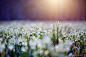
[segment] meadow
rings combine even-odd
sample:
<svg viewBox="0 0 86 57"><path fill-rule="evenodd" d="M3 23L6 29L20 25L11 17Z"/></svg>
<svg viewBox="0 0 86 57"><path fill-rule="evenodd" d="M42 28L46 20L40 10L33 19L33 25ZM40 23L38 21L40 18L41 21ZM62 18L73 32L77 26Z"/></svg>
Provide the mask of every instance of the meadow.
<svg viewBox="0 0 86 57"><path fill-rule="evenodd" d="M9 57L73 57L71 56L75 57L82 56L80 57L85 57L86 55L86 22L62 22L56 21L58 22L48 22L50 23L44 22L15 22L1 23L0 26L0 57L6 57L4 56Z"/></svg>

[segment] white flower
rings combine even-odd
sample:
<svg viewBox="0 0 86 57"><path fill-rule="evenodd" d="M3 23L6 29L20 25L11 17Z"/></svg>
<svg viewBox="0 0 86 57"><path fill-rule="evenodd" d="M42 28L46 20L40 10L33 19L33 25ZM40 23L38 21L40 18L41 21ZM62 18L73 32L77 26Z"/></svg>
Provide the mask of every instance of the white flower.
<svg viewBox="0 0 86 57"><path fill-rule="evenodd" d="M34 51L33 54L34 57L38 57L35 55L37 55L37 51Z"/></svg>
<svg viewBox="0 0 86 57"><path fill-rule="evenodd" d="M31 40L29 42L30 47L31 46L36 46L36 42L35 42Z"/></svg>
<svg viewBox="0 0 86 57"><path fill-rule="evenodd" d="M72 52L71 54L70 52L69 57L72 56Z"/></svg>
<svg viewBox="0 0 86 57"><path fill-rule="evenodd" d="M5 44L4 43L0 45L0 52L2 52L5 48Z"/></svg>
<svg viewBox="0 0 86 57"><path fill-rule="evenodd" d="M39 54L43 54L43 50L41 50L43 49L39 50Z"/></svg>
<svg viewBox="0 0 86 57"><path fill-rule="evenodd" d="M4 50L4 49L0 47L0 52L1 54Z"/></svg>
<svg viewBox="0 0 86 57"><path fill-rule="evenodd" d="M8 49L13 50L14 48L14 44L13 46L12 44L8 46Z"/></svg>
<svg viewBox="0 0 86 57"><path fill-rule="evenodd" d="M20 38L16 39L16 44L20 45L19 44L19 43L24 41L24 38Z"/></svg>
<svg viewBox="0 0 86 57"><path fill-rule="evenodd" d="M41 31L42 31L42 28L40 26L38 30Z"/></svg>
<svg viewBox="0 0 86 57"><path fill-rule="evenodd" d="M36 37L34 36L30 37L34 40Z"/></svg>
<svg viewBox="0 0 86 57"><path fill-rule="evenodd" d="M59 46L57 45L55 45L55 49L58 53L59 52L58 49L59 51Z"/></svg>
<svg viewBox="0 0 86 57"><path fill-rule="evenodd" d="M51 44L51 38L48 36L44 36L42 42L45 44Z"/></svg>
<svg viewBox="0 0 86 57"><path fill-rule="evenodd" d="M31 46L31 49L35 50L37 48L35 46Z"/></svg>
<svg viewBox="0 0 86 57"><path fill-rule="evenodd" d="M55 46L49 46L48 49L49 47L49 51L53 52L55 48L53 47Z"/></svg>
<svg viewBox="0 0 86 57"><path fill-rule="evenodd" d="M16 42L15 38L12 38L10 39L9 40L10 45L11 43L15 43Z"/></svg>
<svg viewBox="0 0 86 57"><path fill-rule="evenodd" d="M62 38L59 38L59 43L60 43L64 42L60 39Z"/></svg>
<svg viewBox="0 0 86 57"><path fill-rule="evenodd" d="M0 41L4 40L2 39L4 38L0 38Z"/></svg>
<svg viewBox="0 0 86 57"><path fill-rule="evenodd" d="M62 43L60 44L55 46L56 53L57 52L65 52L64 45L64 43Z"/></svg>
<svg viewBox="0 0 86 57"><path fill-rule="evenodd" d="M51 24L50 26L51 30L53 28L53 24Z"/></svg>
<svg viewBox="0 0 86 57"><path fill-rule="evenodd" d="M26 48L24 46L23 48L22 46L21 51L26 52Z"/></svg>
<svg viewBox="0 0 86 57"><path fill-rule="evenodd" d="M5 45L4 43L0 46L4 49L5 49Z"/></svg>
<svg viewBox="0 0 86 57"><path fill-rule="evenodd" d="M40 39L37 40L37 45L39 48L43 48L42 40Z"/></svg>
<svg viewBox="0 0 86 57"><path fill-rule="evenodd" d="M67 52L71 49L69 48L71 47L67 46L65 47L64 48L65 52Z"/></svg>
<svg viewBox="0 0 86 57"><path fill-rule="evenodd" d="M39 35L40 33L40 31L36 31L38 32L35 34Z"/></svg>
<svg viewBox="0 0 86 57"><path fill-rule="evenodd" d="M72 45L72 41L70 40L66 40L66 45L70 47Z"/></svg>
<svg viewBox="0 0 86 57"><path fill-rule="evenodd" d="M22 45L27 46L27 42L22 42Z"/></svg>

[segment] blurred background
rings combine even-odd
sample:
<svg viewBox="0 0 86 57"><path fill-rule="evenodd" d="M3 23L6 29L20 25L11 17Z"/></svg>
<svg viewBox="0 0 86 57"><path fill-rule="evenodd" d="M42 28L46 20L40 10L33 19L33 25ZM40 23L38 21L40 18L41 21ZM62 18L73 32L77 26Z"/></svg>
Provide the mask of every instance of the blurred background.
<svg viewBox="0 0 86 57"><path fill-rule="evenodd" d="M86 21L86 0L0 0L0 21L5 21L20 20L29 20L34 21L39 20L43 21L41 20L46 21L53 20L68 21Z"/></svg>

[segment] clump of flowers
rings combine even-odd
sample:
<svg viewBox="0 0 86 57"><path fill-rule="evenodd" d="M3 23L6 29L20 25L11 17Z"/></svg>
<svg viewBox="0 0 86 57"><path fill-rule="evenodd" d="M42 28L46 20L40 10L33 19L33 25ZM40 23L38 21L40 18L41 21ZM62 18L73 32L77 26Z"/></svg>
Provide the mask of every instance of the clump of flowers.
<svg viewBox="0 0 86 57"><path fill-rule="evenodd" d="M85 45L86 41L86 23L80 23L80 25L77 24L79 23L75 23L75 25L72 25L72 23L60 23L59 21L55 23L47 23L49 24L43 23L24 23L26 24L18 23L14 22L7 25L5 24L1 24L0 27L0 57L6 56L11 57L11 56L14 57L33 57L31 56L36 57L55 57L59 56L57 57L70 56L85 56L85 52L86 48L85 49L86 43Z"/></svg>

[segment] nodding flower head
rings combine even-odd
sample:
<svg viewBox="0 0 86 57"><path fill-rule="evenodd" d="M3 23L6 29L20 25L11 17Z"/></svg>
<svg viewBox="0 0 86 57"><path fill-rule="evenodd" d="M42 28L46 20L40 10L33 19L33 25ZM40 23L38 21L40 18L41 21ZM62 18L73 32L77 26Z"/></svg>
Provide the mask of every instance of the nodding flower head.
<svg viewBox="0 0 86 57"><path fill-rule="evenodd" d="M43 42L43 43L47 44L51 44L51 38L48 36L44 36L42 40Z"/></svg>
<svg viewBox="0 0 86 57"><path fill-rule="evenodd" d="M13 50L14 48L14 44L13 46L12 44L8 46L8 49Z"/></svg>
<svg viewBox="0 0 86 57"><path fill-rule="evenodd" d="M0 53L2 53L3 52L5 48L5 44L4 43L0 45Z"/></svg>
<svg viewBox="0 0 86 57"><path fill-rule="evenodd" d="M26 52L27 51L25 47L22 47L21 50L22 52Z"/></svg>

